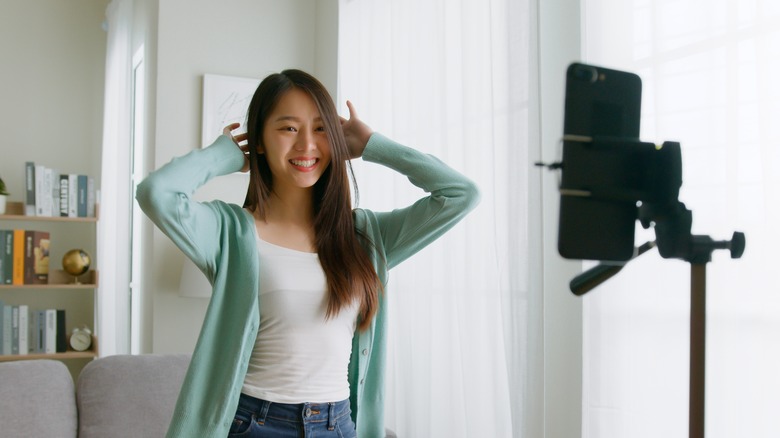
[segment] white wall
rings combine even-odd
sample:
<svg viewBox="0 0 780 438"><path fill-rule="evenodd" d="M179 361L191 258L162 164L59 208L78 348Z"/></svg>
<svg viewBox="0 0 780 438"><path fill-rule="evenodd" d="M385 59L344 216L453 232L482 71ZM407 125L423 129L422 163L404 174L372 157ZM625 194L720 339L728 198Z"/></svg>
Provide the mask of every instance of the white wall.
<svg viewBox="0 0 780 438"><path fill-rule="evenodd" d="M157 37L156 115L152 166L156 168L200 145L202 78L205 73L261 78L270 73L293 67L311 72L321 78L335 96L337 28L337 0L292 0L286 1L260 0L195 1L176 0L159 0ZM146 281L147 288L153 295L153 315L145 321L153 327L152 346L142 349L155 352L189 352L193 349L207 305L207 300L178 297L177 290L183 257L166 236L154 229L146 258L150 267ZM211 182L197 193L199 199L220 198L231 202L242 203L246 192L247 179L240 175L230 175Z"/></svg>
<svg viewBox="0 0 780 438"><path fill-rule="evenodd" d="M24 162L30 160L58 169L64 173L85 173L99 179L102 132L103 85L104 81L106 33L100 28L108 0L3 0L0 16L0 57L2 64L0 71L0 152L0 174L8 186L12 201L21 201L24 177Z"/></svg>

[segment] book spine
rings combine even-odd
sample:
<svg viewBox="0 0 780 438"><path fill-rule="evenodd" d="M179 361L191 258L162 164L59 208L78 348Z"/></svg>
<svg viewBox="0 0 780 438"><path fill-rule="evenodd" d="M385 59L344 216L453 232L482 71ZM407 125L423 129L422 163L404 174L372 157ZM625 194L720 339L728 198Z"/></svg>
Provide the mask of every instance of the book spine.
<svg viewBox="0 0 780 438"><path fill-rule="evenodd" d="M19 316L18 339L19 344L18 349L18 354L23 355L29 354L29 309L28 305L19 305Z"/></svg>
<svg viewBox="0 0 780 438"><path fill-rule="evenodd" d="M46 323L46 310L37 310L37 316L36 335L37 353L45 353L46 350L45 345Z"/></svg>
<svg viewBox="0 0 780 438"><path fill-rule="evenodd" d="M11 305L6 304L3 308L3 327L2 350L2 355L8 355L12 354L12 313L13 313Z"/></svg>
<svg viewBox="0 0 780 438"><path fill-rule="evenodd" d="M62 217L68 217L69 191L69 176L66 174L60 174L59 197L58 201L59 211L59 215Z"/></svg>
<svg viewBox="0 0 780 438"><path fill-rule="evenodd" d="M87 217L87 187L88 179L86 175L78 175L77 179L78 195L78 200L77 198L78 205L77 209L78 217Z"/></svg>
<svg viewBox="0 0 780 438"><path fill-rule="evenodd" d="M87 183L87 217L96 217L95 203L96 205L94 182L94 178L89 176Z"/></svg>
<svg viewBox="0 0 780 438"><path fill-rule="evenodd" d="M46 326L45 347L45 351L47 354L56 353L56 310L52 309L46 309Z"/></svg>
<svg viewBox="0 0 780 438"><path fill-rule="evenodd" d="M6 237L5 239L4 246L0 250L5 261L3 268L4 272L3 277L3 284L10 285L8 284L13 284L13 258L14 238L14 234L13 230L3 230Z"/></svg>
<svg viewBox="0 0 780 438"><path fill-rule="evenodd" d="M49 274L50 258L49 254L50 248L50 233L45 231L33 231L33 243L32 284L48 284Z"/></svg>
<svg viewBox="0 0 780 438"><path fill-rule="evenodd" d="M6 307L4 302L0 299L0 355L4 355L4 342L6 330L5 325L5 313L4 308Z"/></svg>
<svg viewBox="0 0 780 438"><path fill-rule="evenodd" d="M37 334L38 322L38 311L30 311L29 332L29 338L28 336L30 353L40 353L39 349L38 338Z"/></svg>
<svg viewBox="0 0 780 438"><path fill-rule="evenodd" d="M60 187L60 174L58 170L52 168L51 173L51 182L52 180L51 192L49 195L51 202L51 216L60 216L59 205Z"/></svg>
<svg viewBox="0 0 780 438"><path fill-rule="evenodd" d="M7 235L6 230L0 230L0 284L6 284L6 277L5 270L6 264L11 262L11 260L6 261L5 251Z"/></svg>
<svg viewBox="0 0 780 438"><path fill-rule="evenodd" d="M34 162L29 161L25 163L25 215L30 216L36 216L35 207L35 166Z"/></svg>
<svg viewBox="0 0 780 438"><path fill-rule="evenodd" d="M12 333L11 350L11 354L15 355L19 353L19 332L19 306L12 306Z"/></svg>
<svg viewBox="0 0 780 438"><path fill-rule="evenodd" d="M43 192L43 216L53 216L52 199L53 176L51 168L44 168L44 176L42 194Z"/></svg>
<svg viewBox="0 0 780 438"><path fill-rule="evenodd" d="M60 309L56 311L57 318L56 327L56 352L62 353L67 351L67 340L66 325L65 310Z"/></svg>
<svg viewBox="0 0 780 438"><path fill-rule="evenodd" d="M35 215L38 216L43 216L44 209L43 204L44 199L43 192L45 167L42 165L35 165L35 172Z"/></svg>
<svg viewBox="0 0 780 438"><path fill-rule="evenodd" d="M12 285L24 285L24 252L25 230L21 229L14 229L13 246L13 278Z"/></svg>
<svg viewBox="0 0 780 438"><path fill-rule="evenodd" d="M68 217L78 217L78 206L77 185L78 183L76 174L69 174L69 186Z"/></svg>
<svg viewBox="0 0 780 438"><path fill-rule="evenodd" d="M24 265L23 270L24 280L24 284L33 284L34 264L33 241L35 231L29 230L25 230L24 237Z"/></svg>

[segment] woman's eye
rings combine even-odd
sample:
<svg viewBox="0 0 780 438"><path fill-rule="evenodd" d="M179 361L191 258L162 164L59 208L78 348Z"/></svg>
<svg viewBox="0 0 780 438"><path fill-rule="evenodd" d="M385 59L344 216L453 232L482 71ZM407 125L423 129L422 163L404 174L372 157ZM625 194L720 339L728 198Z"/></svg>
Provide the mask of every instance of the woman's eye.
<svg viewBox="0 0 780 438"><path fill-rule="evenodd" d="M325 130L324 126L321 126L314 129L316 130L314 131L319 132L325 132Z"/></svg>
<svg viewBox="0 0 780 438"><path fill-rule="evenodd" d="M288 126L281 128L282 131L295 132L298 130L294 127Z"/></svg>

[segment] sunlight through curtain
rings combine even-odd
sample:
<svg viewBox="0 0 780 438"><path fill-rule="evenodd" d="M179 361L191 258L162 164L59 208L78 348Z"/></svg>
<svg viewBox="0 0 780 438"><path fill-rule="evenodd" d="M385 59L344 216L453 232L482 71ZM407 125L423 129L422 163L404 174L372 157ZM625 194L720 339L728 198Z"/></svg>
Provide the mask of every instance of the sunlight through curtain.
<svg viewBox="0 0 780 438"><path fill-rule="evenodd" d="M536 378L527 366L528 350L540 343L541 293L529 273L529 258L538 251L528 222L536 201L532 179L539 177L530 164L529 140L535 127L529 124L530 75L532 60L529 4L525 1L341 0L339 22L339 112L347 114L344 100L351 99L361 117L375 130L416 149L435 155L476 181L483 192L481 206L444 237L393 270L387 290L391 333L389 342L386 423L402 437L523 437L528 421L524 408L529 402L529 382ZM360 206L381 211L407 205L423 195L405 179L383 168L358 161L354 163L360 191Z"/></svg>
<svg viewBox="0 0 780 438"><path fill-rule="evenodd" d="M780 409L780 295L774 263L780 243L780 205L777 194L780 190L780 133L774 126L780 118L780 88L774 74L780 67L780 6L775 0L711 0L705 1L583 0L585 53L588 62L636 72L644 79L642 139L648 141L676 140L681 142L684 171L680 198L693 213L693 232L727 240L734 230L746 232L747 246L742 260L731 260L725 251L716 252L708 268L707 290L706 437L778 437L777 413ZM633 262L616 277L585 297L583 437L595 438L688 437L689 266L681 261L664 260L654 251ZM653 238L652 234L641 232L639 242Z"/></svg>
<svg viewBox="0 0 780 438"><path fill-rule="evenodd" d="M98 252L103 260L112 261L100 266L99 307L99 331L102 340L101 356L116 354L128 351L126 336L127 315L119 313L117 309L126 309L127 305L120 300L127 295L129 281L128 265L130 248L127 239L115 238L129 229L130 206L130 177L129 173L131 128L131 48L133 0L113 0L108 6L106 11L108 36L107 43L104 118L101 177L100 220L98 224Z"/></svg>

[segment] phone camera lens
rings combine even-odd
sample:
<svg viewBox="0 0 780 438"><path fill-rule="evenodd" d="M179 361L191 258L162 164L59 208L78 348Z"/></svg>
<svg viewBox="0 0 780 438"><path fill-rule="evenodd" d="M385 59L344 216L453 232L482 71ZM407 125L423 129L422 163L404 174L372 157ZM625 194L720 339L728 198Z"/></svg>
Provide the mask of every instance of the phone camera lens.
<svg viewBox="0 0 780 438"><path fill-rule="evenodd" d="M578 80L591 82L591 83L595 82L598 78L598 73L595 67L588 66L579 66L574 69L574 78Z"/></svg>

